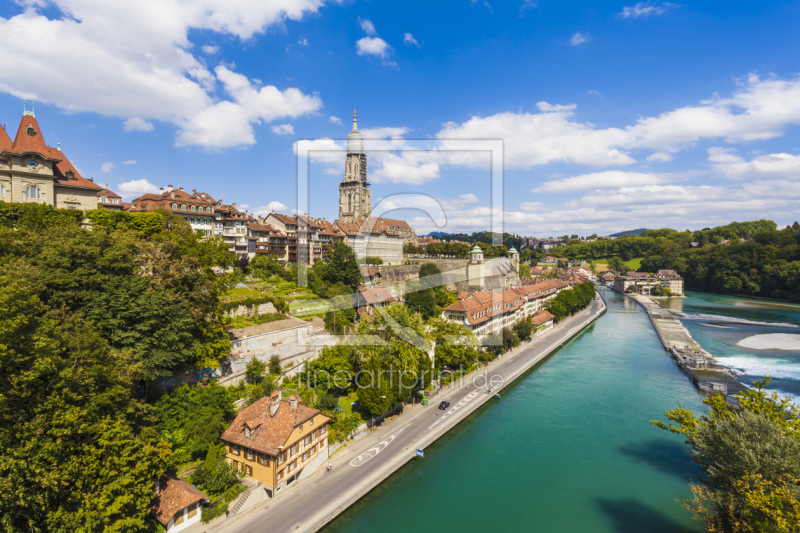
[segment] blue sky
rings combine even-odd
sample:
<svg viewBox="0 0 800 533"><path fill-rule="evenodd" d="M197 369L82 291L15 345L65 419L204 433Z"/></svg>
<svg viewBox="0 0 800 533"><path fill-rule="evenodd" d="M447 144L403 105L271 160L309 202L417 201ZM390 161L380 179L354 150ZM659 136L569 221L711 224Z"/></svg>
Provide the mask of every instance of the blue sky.
<svg viewBox="0 0 800 533"><path fill-rule="evenodd" d="M442 228L419 210L404 209L384 214L409 220L419 232L487 230L492 202L489 160L486 151L449 151L462 140L503 140L505 230L527 235L600 234L638 227L698 228L738 220L771 218L784 225L799 218L800 182L800 48L796 34L800 5L796 2L696 2L416 1L228 0L105 2L97 0L25 0L0 4L0 121L13 136L25 101L37 98L36 113L47 143L61 147L82 173L130 198L168 184L206 192L263 215L273 208L286 213L297 207L295 141L310 138L316 147L331 147L347 136L354 107L368 139L373 199L404 193L427 195L443 206L446 222ZM337 217L337 184L343 174L343 155L335 152L311 152L309 211L313 216ZM409 205L426 206L431 200L412 198ZM414 151L419 139L432 151Z"/></svg>

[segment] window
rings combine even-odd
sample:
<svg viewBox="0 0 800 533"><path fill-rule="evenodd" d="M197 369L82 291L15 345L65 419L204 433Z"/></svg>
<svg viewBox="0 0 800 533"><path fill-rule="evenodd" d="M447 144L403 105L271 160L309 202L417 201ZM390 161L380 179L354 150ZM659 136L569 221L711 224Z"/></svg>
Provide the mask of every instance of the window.
<svg viewBox="0 0 800 533"><path fill-rule="evenodd" d="M5 189L4 185L0 185L0 198L3 197L5 197Z"/></svg>
<svg viewBox="0 0 800 533"><path fill-rule="evenodd" d="M173 527L178 525L182 523L184 520L184 514L182 509L177 516L176 514L176 517L173 523Z"/></svg>
<svg viewBox="0 0 800 533"><path fill-rule="evenodd" d="M239 448L238 444L232 444L231 447L231 453L233 453L235 455L239 455Z"/></svg>
<svg viewBox="0 0 800 533"><path fill-rule="evenodd" d="M269 455L265 453L262 453L261 456L261 463L267 466L269 465Z"/></svg>
<svg viewBox="0 0 800 533"><path fill-rule="evenodd" d="M290 447L290 456L291 456L295 455L296 451L296 444Z"/></svg>
<svg viewBox="0 0 800 533"><path fill-rule="evenodd" d="M304 445L306 445L310 444L311 438L310 434L309 436L308 434L304 439Z"/></svg>
<svg viewBox="0 0 800 533"><path fill-rule="evenodd" d="M253 451L250 449L246 449L246 455L248 460L253 460Z"/></svg>
<svg viewBox="0 0 800 533"><path fill-rule="evenodd" d="M277 464L279 465L283 463L285 458L284 459L285 452L281 452L283 453L279 453L277 457Z"/></svg>
<svg viewBox="0 0 800 533"><path fill-rule="evenodd" d="M207 213L211 213L211 208L209 207L207 207L206 210Z"/></svg>
<svg viewBox="0 0 800 533"><path fill-rule="evenodd" d="M41 199L41 192L39 188L35 186L30 186L25 189L24 193L27 199Z"/></svg>
<svg viewBox="0 0 800 533"><path fill-rule="evenodd" d="M186 206L185 205L181 205L181 210L184 211L186 210Z"/></svg>
<svg viewBox="0 0 800 533"><path fill-rule="evenodd" d="M188 519L196 515L198 503L194 503L189 506L187 515Z"/></svg>
<svg viewBox="0 0 800 533"><path fill-rule="evenodd" d="M250 437L251 435L251 431L249 427L245 427L244 434L245 432L245 437Z"/></svg>
<svg viewBox="0 0 800 533"><path fill-rule="evenodd" d="M277 479L279 480L283 479L284 475L284 470L282 470L278 472L278 473Z"/></svg>
<svg viewBox="0 0 800 533"><path fill-rule="evenodd" d="M194 206L191 206L191 211L194 212L196 211L196 206L192 205Z"/></svg>
<svg viewBox="0 0 800 533"><path fill-rule="evenodd" d="M172 209L175 210L179 209L178 208L177 204L173 203L172 205Z"/></svg>
<svg viewBox="0 0 800 533"><path fill-rule="evenodd" d="M320 434L325 434L327 431L327 424L326 424L320 427Z"/></svg>

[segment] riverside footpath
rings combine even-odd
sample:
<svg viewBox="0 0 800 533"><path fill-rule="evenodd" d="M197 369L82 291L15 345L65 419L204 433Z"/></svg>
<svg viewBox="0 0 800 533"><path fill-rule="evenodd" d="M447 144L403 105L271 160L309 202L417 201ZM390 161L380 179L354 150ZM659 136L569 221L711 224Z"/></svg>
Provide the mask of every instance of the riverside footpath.
<svg viewBox="0 0 800 533"><path fill-rule="evenodd" d="M432 405L410 407L405 414L387 423L367 436L351 443L333 457L334 470L328 476L319 471L293 485L292 489L272 500L260 504L233 518L206 531L217 533L312 532L320 529L415 457L418 450L423 450L489 401L497 401L495 394L524 374L578 334L592 323L606 311L605 301L598 297L583 311L562 321L549 332L522 345L487 366L463 378L449 389L439 393ZM452 404L447 411L438 410L438 403L442 401L448 401ZM495 384L493 394L486 394L486 379Z"/></svg>

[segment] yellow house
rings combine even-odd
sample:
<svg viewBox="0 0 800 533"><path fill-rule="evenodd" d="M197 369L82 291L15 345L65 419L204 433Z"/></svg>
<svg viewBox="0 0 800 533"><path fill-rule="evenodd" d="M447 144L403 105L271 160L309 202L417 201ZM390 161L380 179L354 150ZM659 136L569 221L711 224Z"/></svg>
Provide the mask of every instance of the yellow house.
<svg viewBox="0 0 800 533"><path fill-rule="evenodd" d="M298 397L294 395L289 396L289 401L281 401L281 391L276 391L269 397L264 397L242 410L221 437L227 448L227 460L250 479L261 483L270 497L297 479L304 470L313 470L327 460L328 428L331 417L315 409L302 405Z"/></svg>

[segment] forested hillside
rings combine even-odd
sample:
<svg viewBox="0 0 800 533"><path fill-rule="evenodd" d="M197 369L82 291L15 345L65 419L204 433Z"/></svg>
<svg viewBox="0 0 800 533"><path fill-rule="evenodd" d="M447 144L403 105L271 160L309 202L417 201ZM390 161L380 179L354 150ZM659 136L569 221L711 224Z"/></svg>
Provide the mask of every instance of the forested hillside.
<svg viewBox="0 0 800 533"><path fill-rule="evenodd" d="M0 393L0 517L4 531L143 531L153 528L147 508L152 497L152 478L164 472L171 461L170 447L160 434L154 408L144 400L150 385L177 370L216 360L229 351L229 340L218 314L218 295L225 285L225 278L214 275L210 267L232 262L225 245L216 239L201 241L182 218L158 213L128 213L61 211L45 205L0 203ZM95 221L91 232L78 225L85 216Z"/></svg>
<svg viewBox="0 0 800 533"><path fill-rule="evenodd" d="M650 230L639 236L568 245L562 252L566 257L590 260L615 256L627 260L637 257L643 257L640 270L650 272L660 269L674 269L685 278L686 288L722 293L740 294L800 301L800 223L779 231L774 221L760 220L751 222L735 223L696 232L680 232L672 229Z"/></svg>

